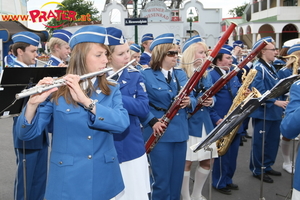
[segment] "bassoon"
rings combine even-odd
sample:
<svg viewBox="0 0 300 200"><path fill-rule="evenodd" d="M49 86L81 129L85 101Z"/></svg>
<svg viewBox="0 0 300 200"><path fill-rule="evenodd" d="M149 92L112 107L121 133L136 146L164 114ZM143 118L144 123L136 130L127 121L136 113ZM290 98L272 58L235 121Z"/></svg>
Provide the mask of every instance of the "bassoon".
<svg viewBox="0 0 300 200"><path fill-rule="evenodd" d="M198 98L198 102L197 105L192 113L189 113L189 117L190 117L196 113L199 109L203 107L203 102L209 98L214 96L224 85L230 81L230 79L237 75L238 72L249 62L255 58L255 57L268 43L267 41L263 40L263 42L253 50L251 52L243 61L236 66L234 68L232 71L225 75L224 75L219 79L207 90Z"/></svg>
<svg viewBox="0 0 300 200"><path fill-rule="evenodd" d="M227 40L237 25L235 23L231 23L231 24L220 39L219 41L207 59L201 66L197 67L196 71L194 72L192 76L187 82L184 87L183 87L175 98L169 109L167 111L162 117L160 121L161 122L165 124L167 129L170 122L174 117L180 108L180 105L185 96L189 96L190 93L197 84L213 60ZM166 130L166 128L161 134L156 136L153 132L145 144L146 153L150 153L151 151L158 142L161 137L162 137Z"/></svg>

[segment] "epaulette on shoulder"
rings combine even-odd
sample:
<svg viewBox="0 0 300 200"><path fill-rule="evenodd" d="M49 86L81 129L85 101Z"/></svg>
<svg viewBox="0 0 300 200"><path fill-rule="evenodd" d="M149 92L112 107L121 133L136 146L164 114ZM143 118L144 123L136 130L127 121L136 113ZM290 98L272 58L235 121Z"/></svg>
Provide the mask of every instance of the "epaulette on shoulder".
<svg viewBox="0 0 300 200"><path fill-rule="evenodd" d="M134 68L130 68L129 67L128 72L138 72L140 71Z"/></svg>
<svg viewBox="0 0 300 200"><path fill-rule="evenodd" d="M146 68L140 69L144 71L149 70L152 68L148 67Z"/></svg>
<svg viewBox="0 0 300 200"><path fill-rule="evenodd" d="M288 69L286 67L282 67L280 70L280 71L284 71Z"/></svg>
<svg viewBox="0 0 300 200"><path fill-rule="evenodd" d="M112 79L108 79L109 82L113 83L118 84L118 82L116 80Z"/></svg>
<svg viewBox="0 0 300 200"><path fill-rule="evenodd" d="M178 66L177 66L172 69L179 70L184 70L180 67Z"/></svg>
<svg viewBox="0 0 300 200"><path fill-rule="evenodd" d="M294 84L299 85L300 84L300 80L299 80L295 82L294 83Z"/></svg>

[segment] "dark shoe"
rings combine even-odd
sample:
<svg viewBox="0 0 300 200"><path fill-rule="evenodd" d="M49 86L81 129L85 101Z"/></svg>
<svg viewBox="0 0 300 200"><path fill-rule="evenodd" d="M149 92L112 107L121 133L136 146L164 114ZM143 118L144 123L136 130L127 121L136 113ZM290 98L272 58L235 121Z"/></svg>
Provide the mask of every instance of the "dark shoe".
<svg viewBox="0 0 300 200"><path fill-rule="evenodd" d="M238 146L244 146L243 141L240 141L240 145Z"/></svg>
<svg viewBox="0 0 300 200"><path fill-rule="evenodd" d="M251 138L253 137L247 133L249 132L246 132L245 137L250 139Z"/></svg>
<svg viewBox="0 0 300 200"><path fill-rule="evenodd" d="M227 184L226 188L233 190L239 190L239 188L237 184L231 183L232 184Z"/></svg>
<svg viewBox="0 0 300 200"><path fill-rule="evenodd" d="M243 136L241 137L243 142L247 142L247 140L245 136Z"/></svg>
<svg viewBox="0 0 300 200"><path fill-rule="evenodd" d="M270 178L267 174L263 174L263 181L267 183L273 183L274 182L272 178ZM257 179L261 180L261 175L253 175L253 177L257 178Z"/></svg>
<svg viewBox="0 0 300 200"><path fill-rule="evenodd" d="M231 190L229 188L225 187L226 188L220 188L222 189L214 188L219 192L227 195L231 195Z"/></svg>
<svg viewBox="0 0 300 200"><path fill-rule="evenodd" d="M281 176L281 172L276 171L272 169L273 170L267 171L265 171L266 174L274 176Z"/></svg>

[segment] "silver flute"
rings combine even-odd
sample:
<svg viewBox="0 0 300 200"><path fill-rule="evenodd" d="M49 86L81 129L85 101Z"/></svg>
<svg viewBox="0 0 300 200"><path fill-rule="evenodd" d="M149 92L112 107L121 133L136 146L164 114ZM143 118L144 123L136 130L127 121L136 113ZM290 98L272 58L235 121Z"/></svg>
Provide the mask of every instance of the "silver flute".
<svg viewBox="0 0 300 200"><path fill-rule="evenodd" d="M134 59L129 62L123 67L113 73L109 76L108 75L107 79L112 79L112 77L113 77L117 74L122 71L126 68L128 67L131 68L135 68L131 66L132 64L133 63L137 60L135 59Z"/></svg>
<svg viewBox="0 0 300 200"><path fill-rule="evenodd" d="M16 99L20 99L25 97L46 91L56 87L59 87L65 85L66 82L67 81L62 78L55 80L52 84L38 85L34 87L28 89L24 89L21 93L17 93L15 96ZM102 70L96 72L90 73L80 76L80 80L83 80L92 77L102 74L106 73L109 71L114 70L111 68L106 68Z"/></svg>
<svg viewBox="0 0 300 200"><path fill-rule="evenodd" d="M45 62L36 58L35 59L35 60L42 63L46 65L46 67L55 67L51 65L53 61L51 60L50 60L47 62Z"/></svg>
<svg viewBox="0 0 300 200"><path fill-rule="evenodd" d="M52 84L38 85L34 87L27 89L26 89L15 95L16 100L17 99L20 99L25 97L46 91L56 87L59 87L66 84L65 83L66 81L62 78L54 81ZM92 77L109 72L109 71L114 70L111 68L106 68L102 70L96 72L90 73L80 76L80 80L83 80ZM106 78L109 79L110 79L118 73L131 65L135 60L134 58L133 60L123 67Z"/></svg>

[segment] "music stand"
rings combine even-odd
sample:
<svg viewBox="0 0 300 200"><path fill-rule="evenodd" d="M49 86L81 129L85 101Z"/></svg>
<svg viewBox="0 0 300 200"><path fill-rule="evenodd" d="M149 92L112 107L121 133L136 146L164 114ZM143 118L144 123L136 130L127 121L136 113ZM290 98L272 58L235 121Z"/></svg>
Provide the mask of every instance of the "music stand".
<svg viewBox="0 0 300 200"><path fill-rule="evenodd" d="M66 68L58 67L51 67L47 68L5 68L2 72L2 76L0 86L0 119L6 117L13 116L17 116L21 111L26 101L26 98L16 101L15 94L20 93L24 89L31 87L37 84L39 80L45 77L60 77L66 74Z"/></svg>
<svg viewBox="0 0 300 200"><path fill-rule="evenodd" d="M275 98L279 96L283 95L288 92L291 85L296 81L300 79L300 75L292 75L284 79L281 79L272 89L265 92L262 96L258 98L254 98L246 99L241 103L229 114L224 118L222 122L215 127L203 141L198 144L194 146L193 152L196 152L203 148L210 146L214 142L215 142L229 133L256 109L269 99Z"/></svg>

